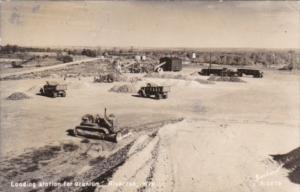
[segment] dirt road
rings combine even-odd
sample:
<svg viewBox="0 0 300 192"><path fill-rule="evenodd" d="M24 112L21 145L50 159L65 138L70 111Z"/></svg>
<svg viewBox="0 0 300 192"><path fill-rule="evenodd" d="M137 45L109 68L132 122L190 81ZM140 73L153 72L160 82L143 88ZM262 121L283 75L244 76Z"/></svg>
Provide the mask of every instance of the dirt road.
<svg viewBox="0 0 300 192"><path fill-rule="evenodd" d="M0 75L0 78L3 78L8 77L14 75L19 75L31 73L43 71L53 69L60 68L72 65L88 62L99 60L101 58L87 58L89 59L85 59L71 62L58 64L49 66L36 68L14 72L3 74Z"/></svg>

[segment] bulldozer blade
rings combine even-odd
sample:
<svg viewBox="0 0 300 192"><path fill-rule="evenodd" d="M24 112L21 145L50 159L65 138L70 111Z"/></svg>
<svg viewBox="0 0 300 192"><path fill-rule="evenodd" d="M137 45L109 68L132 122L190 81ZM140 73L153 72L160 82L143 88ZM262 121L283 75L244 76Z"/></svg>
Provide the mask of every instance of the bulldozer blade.
<svg viewBox="0 0 300 192"><path fill-rule="evenodd" d="M119 132L118 133L106 134L94 128L89 127L85 126L77 126L75 129L75 135L80 136L87 138L94 139L111 141L112 142L116 142L120 141L125 138L131 135L131 133L127 132L123 133Z"/></svg>
<svg viewBox="0 0 300 192"><path fill-rule="evenodd" d="M105 135L104 134L99 132L92 129L83 129L79 127L76 127L75 130L75 135L80 136L81 136L94 139L104 139Z"/></svg>

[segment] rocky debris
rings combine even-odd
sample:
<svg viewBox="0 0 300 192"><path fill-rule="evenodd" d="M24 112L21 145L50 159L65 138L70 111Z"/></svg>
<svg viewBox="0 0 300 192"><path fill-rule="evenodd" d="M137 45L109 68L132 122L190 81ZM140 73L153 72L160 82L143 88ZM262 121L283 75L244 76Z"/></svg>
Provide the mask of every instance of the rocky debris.
<svg viewBox="0 0 300 192"><path fill-rule="evenodd" d="M117 73L102 73L104 74L99 74L99 75L94 77L94 82L100 83L104 83L121 82L129 82L133 83L139 81L143 80L142 79L138 77L129 77L123 74Z"/></svg>
<svg viewBox="0 0 300 192"><path fill-rule="evenodd" d="M124 93L136 93L137 91L136 87L132 84L125 84L121 85L116 85L112 87L109 91L111 92Z"/></svg>
<svg viewBox="0 0 300 192"><path fill-rule="evenodd" d="M158 145L159 141L159 137L151 138L144 135L137 139L127 154L128 158L124 164L118 168L110 180L110 184L103 186L98 187L94 192L123 191L145 191L148 180L148 178L151 178L151 170L153 170L153 166L155 162L155 158L153 155L153 151L155 151ZM126 185L126 183L135 183L131 186ZM120 185L114 185L114 183L120 183Z"/></svg>
<svg viewBox="0 0 300 192"><path fill-rule="evenodd" d="M293 65L289 64L290 65L285 65L282 67L277 70L289 71L293 70Z"/></svg>
<svg viewBox="0 0 300 192"><path fill-rule="evenodd" d="M297 148L285 154L281 154L271 155L274 160L281 164L282 164L282 166L290 171L288 175L288 177L291 181L295 183L300 184L300 147Z"/></svg>
<svg viewBox="0 0 300 192"><path fill-rule="evenodd" d="M32 182L36 183L43 182L41 178L52 182L47 186L40 186L35 189L28 187L25 191L55 191L59 192L70 191L94 191L98 185L107 185L117 170L121 166L132 156L134 156L140 152L155 138L157 129L168 123L175 123L182 120L182 118L177 119L172 119L140 125L130 128L139 139L133 138L126 140L119 144L103 141L86 140L83 142L69 142L56 143L39 148L33 149L14 157L6 157L0 158L0 184L4 191L14 191L14 188L11 188L10 183L12 179L16 182ZM75 184L71 186L60 185L65 181ZM141 154L138 156L144 159L144 155ZM75 185L76 181L79 185Z"/></svg>
<svg viewBox="0 0 300 192"><path fill-rule="evenodd" d="M145 148L145 147L148 143L151 138L147 135L143 135L139 137L138 137L131 148L128 153L128 156L130 156L136 152L136 151L140 151L141 149Z"/></svg>
<svg viewBox="0 0 300 192"><path fill-rule="evenodd" d="M124 81L126 77L118 73L100 73L99 75L94 77L94 82L101 83L110 83L118 81Z"/></svg>
<svg viewBox="0 0 300 192"><path fill-rule="evenodd" d="M189 80L190 78L181 74L177 74L165 73L159 74L161 73L149 73L143 76L145 77L156 78L171 79L178 79Z"/></svg>
<svg viewBox="0 0 300 192"><path fill-rule="evenodd" d="M142 81L142 78L138 77L130 77L129 79L128 77L126 81L129 82L134 83L138 81Z"/></svg>
<svg viewBox="0 0 300 192"><path fill-rule="evenodd" d="M20 92L15 92L13 93L9 96L6 98L9 100L18 100L29 99L30 97L24 93Z"/></svg>
<svg viewBox="0 0 300 192"><path fill-rule="evenodd" d="M54 189L52 190L56 192L77 191L95 191L96 187L99 185L103 185L108 184L109 180L117 169L120 166L128 159L127 154L129 150L133 144L133 141L132 141L113 154L106 158L99 158L99 162L95 162L94 161L93 168L87 171L80 175L76 175L72 180L79 183L94 183L95 185L80 186L76 186L64 187L62 186Z"/></svg>

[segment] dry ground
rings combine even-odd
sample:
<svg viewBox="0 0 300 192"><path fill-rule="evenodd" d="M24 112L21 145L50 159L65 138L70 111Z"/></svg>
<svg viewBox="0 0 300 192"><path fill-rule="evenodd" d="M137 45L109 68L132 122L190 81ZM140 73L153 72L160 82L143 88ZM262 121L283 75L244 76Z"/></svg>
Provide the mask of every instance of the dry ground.
<svg viewBox="0 0 300 192"><path fill-rule="evenodd" d="M299 146L300 104L300 83L299 75L281 72L266 71L263 79L254 79L250 77L243 77L246 83L220 82L209 84L188 80L146 78L134 86L138 87L149 81L172 86L168 100L158 100L135 97L130 94L115 93L107 91L113 86L121 83L107 84L93 83L92 78L74 79L67 79L68 88L67 97L54 99L35 95L46 79L7 81L1 81L1 156L10 157L53 143L61 146L66 142L76 143L81 151L85 149L80 143L81 139L67 135L66 130L71 129L78 124L82 115L88 113L102 113L105 106L119 117L122 125L130 127L142 124L181 117L185 118L183 122L162 126L154 138L146 135L150 133L136 135L137 139L127 156L127 160L110 175L112 185L100 186L92 190L106 191L143 191L147 190L158 191L281 191L299 191L299 186L290 182L286 176L288 172L270 159L269 155L287 152ZM11 101L4 99L15 91L25 92L31 99L16 101ZM78 170L74 171L75 167L69 166L67 161L58 166L67 167L72 173L72 178L76 178ZM65 162L57 159L44 173L51 170L59 170L56 162ZM79 164L91 160L92 156L84 160L77 158L77 154L71 157ZM195 69L185 69L182 73L186 75L191 73ZM124 183L133 182L131 186L113 184L119 182ZM111 146L111 151L122 147L130 141L121 146ZM57 155L63 159L65 156ZM149 184L144 187L143 183ZM63 82L63 79L56 79ZM208 77L199 77L203 79Z"/></svg>

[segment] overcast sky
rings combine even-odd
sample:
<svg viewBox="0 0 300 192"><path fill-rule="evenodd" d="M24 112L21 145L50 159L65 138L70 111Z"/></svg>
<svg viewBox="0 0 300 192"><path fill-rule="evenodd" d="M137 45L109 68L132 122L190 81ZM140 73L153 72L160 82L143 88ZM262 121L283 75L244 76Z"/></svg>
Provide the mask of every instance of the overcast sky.
<svg viewBox="0 0 300 192"><path fill-rule="evenodd" d="M84 46L127 47L131 46L138 47L193 47L206 48L210 47L219 48L300 48L300 2L271 2L267 1L259 2L240 2L236 1L226 2L197 2L193 1L187 2L128 1L124 2L118 1L95 1L37 2L1 2L1 23L0 28L2 44L14 44L30 46Z"/></svg>

